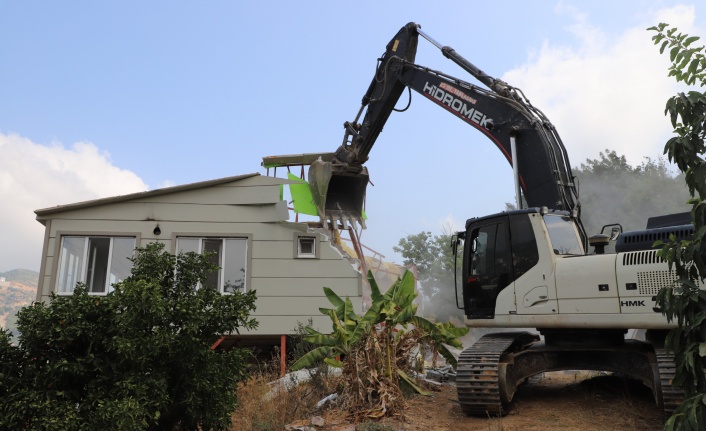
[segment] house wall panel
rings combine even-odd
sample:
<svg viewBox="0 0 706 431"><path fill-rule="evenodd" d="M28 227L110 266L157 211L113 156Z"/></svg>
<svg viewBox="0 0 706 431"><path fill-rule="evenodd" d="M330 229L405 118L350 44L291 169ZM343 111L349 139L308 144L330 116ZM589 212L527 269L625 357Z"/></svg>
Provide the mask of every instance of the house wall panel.
<svg viewBox="0 0 706 431"><path fill-rule="evenodd" d="M280 240L254 241L253 246L253 258L266 259L291 259L295 257L295 245L293 242L293 234L289 233L292 237ZM342 257L340 253L331 246L330 242L321 235L319 235L319 240L317 244L319 248L319 259L324 260L340 260Z"/></svg>
<svg viewBox="0 0 706 431"><path fill-rule="evenodd" d="M341 278L323 277L318 278L313 276L306 278L285 277L283 278L253 278L251 282L251 288L256 290L258 298L287 296L314 297L324 295L323 291L323 287L328 287L341 297L355 297L360 296L362 279L360 276L340 277Z"/></svg>
<svg viewBox="0 0 706 431"><path fill-rule="evenodd" d="M252 277L285 277L306 278L314 275L318 277L338 277L342 274L350 274L354 271L352 267L348 262L343 260L337 261L331 260L323 261L315 259L300 259L296 260L278 259L252 259Z"/></svg>
<svg viewBox="0 0 706 431"><path fill-rule="evenodd" d="M111 205L80 209L65 212L58 215L54 219L132 221L138 220L147 221L176 221L227 222L235 220L239 222L271 222L286 221L288 216L285 202L265 205L229 205L217 204L211 205L172 203L132 202L125 202Z"/></svg>
<svg viewBox="0 0 706 431"><path fill-rule="evenodd" d="M321 297L301 297L293 296L271 297L259 297L257 303L257 308L252 314L252 316L287 316L310 315L316 315L320 314L319 307L332 308L332 305L322 293ZM360 301L351 301L354 305L354 309L357 313L361 313L361 305Z"/></svg>
<svg viewBox="0 0 706 431"><path fill-rule="evenodd" d="M143 241L169 241L173 233L199 232L205 234L223 234L227 232L242 234L252 233L254 240L264 241L277 240L293 241L293 233L299 231L306 233L306 225L290 223L277 223L233 222L209 223L200 221L128 220L94 220L58 219L53 222L50 237L56 238L56 231L87 232L141 232ZM153 229L158 223L162 232L158 238L153 233Z"/></svg>
<svg viewBox="0 0 706 431"><path fill-rule="evenodd" d="M256 318L259 324L257 329L253 330L248 330L240 329L240 335L296 335L295 329L299 323L307 324L310 317L312 320L312 326L314 329L324 333L330 333L332 329L331 319L318 313L317 315L281 316L261 316Z"/></svg>
<svg viewBox="0 0 706 431"><path fill-rule="evenodd" d="M269 185L265 186L222 186L205 189L192 190L171 194L143 198L132 201L138 203L161 203L172 204L176 203L195 204L235 204L248 205L273 204L280 201L280 189L279 185Z"/></svg>

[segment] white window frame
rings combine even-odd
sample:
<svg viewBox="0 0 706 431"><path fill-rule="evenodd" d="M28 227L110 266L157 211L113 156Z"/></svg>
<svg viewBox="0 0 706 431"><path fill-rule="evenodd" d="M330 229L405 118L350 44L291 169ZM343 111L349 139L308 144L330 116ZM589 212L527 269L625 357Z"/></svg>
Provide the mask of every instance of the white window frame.
<svg viewBox="0 0 706 431"><path fill-rule="evenodd" d="M224 236L220 235L216 236L205 236L181 235L177 234L175 237L175 246L176 254L180 253L181 249L179 245L179 240L198 240L197 254L203 253L204 244L204 240L218 240L222 241L222 246L218 264L219 265L218 276L218 292L224 294L229 294L233 293L224 290L224 273L226 266L226 258L228 253L227 248L227 240L243 240L245 247L244 253L245 257L244 262L243 287L237 291L243 292L247 292L249 288L249 273L250 251L250 238L246 236ZM202 288L201 283L199 283L198 288Z"/></svg>
<svg viewBox="0 0 706 431"><path fill-rule="evenodd" d="M319 259L319 250L318 237L315 235L309 235L295 234L294 239L294 257L298 259ZM312 252L302 252L302 240L312 241Z"/></svg>
<svg viewBox="0 0 706 431"><path fill-rule="evenodd" d="M54 291L61 296L68 296L73 295L77 283L87 283L86 279L88 274L89 258L89 241L93 238L107 238L110 240L107 260L105 272L106 278L102 291L88 291L88 295L101 296L105 296L114 290L109 275L111 274L113 253L114 249L114 239L129 239L133 240L133 258L134 256L134 251L137 246L138 237L126 235L107 235L85 234L61 234L58 246L58 260L56 272L55 288ZM83 247L81 259L81 268L75 268L78 273L72 286L66 286L67 289L63 291L60 290L64 266L64 259L69 258L63 254L65 238L76 238L83 239ZM93 265L96 265L94 260Z"/></svg>

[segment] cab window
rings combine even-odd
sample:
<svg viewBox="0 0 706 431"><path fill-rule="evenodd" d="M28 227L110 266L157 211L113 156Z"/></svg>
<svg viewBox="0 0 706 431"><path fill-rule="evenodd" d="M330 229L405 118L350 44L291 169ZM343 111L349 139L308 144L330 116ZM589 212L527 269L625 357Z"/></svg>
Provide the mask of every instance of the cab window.
<svg viewBox="0 0 706 431"><path fill-rule="evenodd" d="M544 216L545 224L547 228L552 245L555 254L560 255L584 255L584 250L575 223L570 217L564 216L548 214Z"/></svg>

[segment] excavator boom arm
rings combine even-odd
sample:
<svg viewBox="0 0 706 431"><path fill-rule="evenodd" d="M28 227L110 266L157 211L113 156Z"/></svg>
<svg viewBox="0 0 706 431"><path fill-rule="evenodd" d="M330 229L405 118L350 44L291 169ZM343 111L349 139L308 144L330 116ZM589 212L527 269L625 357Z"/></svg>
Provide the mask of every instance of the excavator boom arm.
<svg viewBox="0 0 706 431"><path fill-rule="evenodd" d="M375 75L362 100L361 107L354 121L345 123L344 138L324 176L321 168L313 165L314 174L335 184L334 192L317 198L323 220L361 220L362 203L367 181L367 171L363 166L374 144L405 89L414 90L481 132L497 146L509 162L514 163L510 143L515 140L520 183L527 206L571 211L578 218L580 211L577 191L565 148L556 130L543 113L531 105L520 90L485 73L447 46L443 46L424 33L416 23L409 23L401 29L388 44L385 52L379 60ZM485 89L438 71L414 64L419 34L439 48L441 53L491 89ZM312 189L315 196L328 188L321 185L322 178L313 178L310 168L310 183L316 182Z"/></svg>

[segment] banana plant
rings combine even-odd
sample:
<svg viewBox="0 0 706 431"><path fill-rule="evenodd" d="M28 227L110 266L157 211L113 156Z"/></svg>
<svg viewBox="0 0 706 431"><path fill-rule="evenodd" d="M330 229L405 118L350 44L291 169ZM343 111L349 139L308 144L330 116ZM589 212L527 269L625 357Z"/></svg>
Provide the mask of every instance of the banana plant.
<svg viewBox="0 0 706 431"><path fill-rule="evenodd" d="M298 359L291 367L292 371L313 366L322 361L331 366L340 368L345 365L338 357L353 357L367 336L374 335L383 349L384 364L377 364L390 381L395 381L394 374L404 381L417 392L427 394L403 369L397 366L397 348L402 337L410 335L409 326L416 328L418 341L429 345L438 352L454 367L457 361L445 345L461 348L458 338L468 333L468 328L457 328L449 323L433 323L416 314L417 306L414 302L417 295L414 289L415 281L411 272L407 271L383 294L370 270L367 277L371 288L372 305L362 317L356 314L349 298L343 299L329 288L324 288L325 295L334 308L319 308L322 313L332 320L332 333L323 334L309 327L305 328L307 335L303 339L319 346Z"/></svg>

